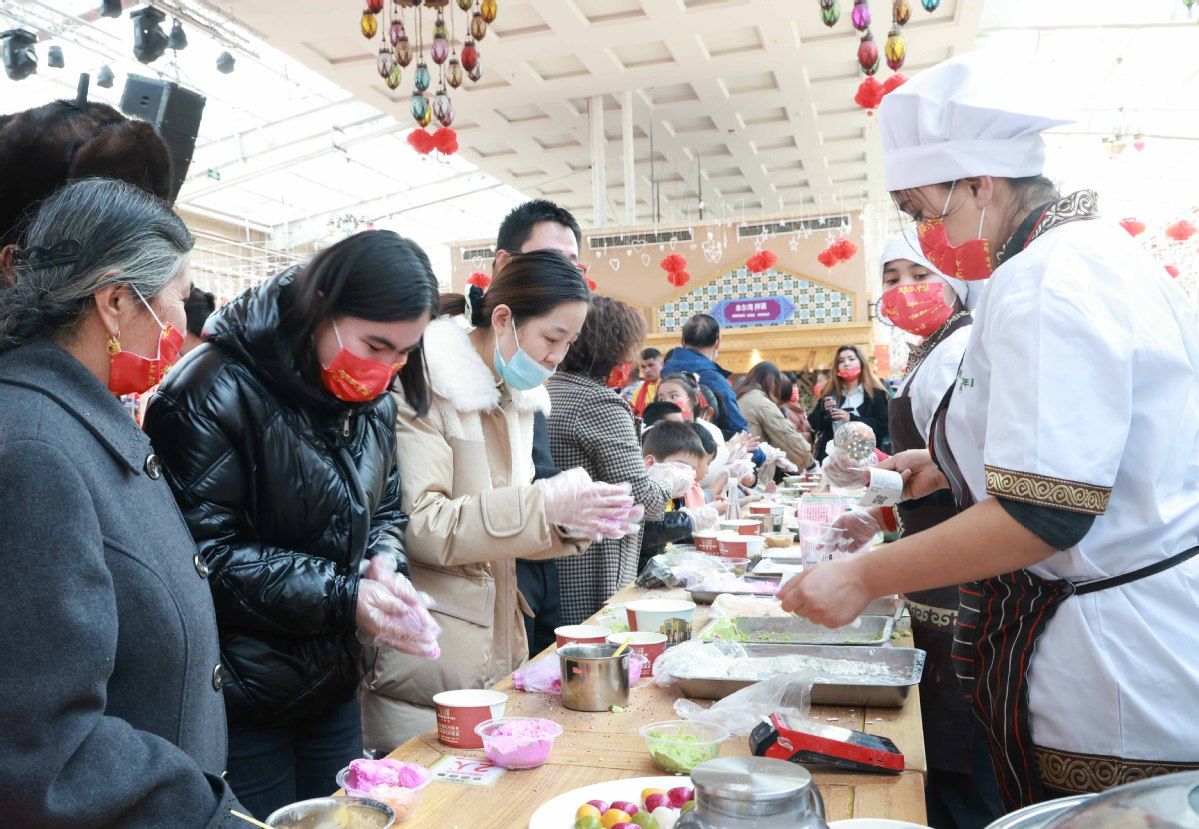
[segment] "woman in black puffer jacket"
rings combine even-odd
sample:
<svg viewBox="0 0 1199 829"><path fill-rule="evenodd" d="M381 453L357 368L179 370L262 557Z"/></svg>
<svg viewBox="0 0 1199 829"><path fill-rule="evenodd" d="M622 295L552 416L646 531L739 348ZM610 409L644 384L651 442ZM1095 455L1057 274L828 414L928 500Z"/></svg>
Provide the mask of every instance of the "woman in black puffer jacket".
<svg viewBox="0 0 1199 829"><path fill-rule="evenodd" d="M424 412L428 398L420 338L438 303L438 286L426 256L416 245L387 231L354 235L317 256L308 266L289 269L233 300L207 322L203 344L172 371L149 406L145 423L210 576L220 635L229 726L229 780L242 803L262 818L280 805L333 791L335 773L362 752L356 691L367 656L356 635L382 640L370 611L390 599L378 586L397 584L396 595L416 596L400 573L407 574L395 446L396 402L388 392L398 373L412 408ZM382 555L369 569L370 581L359 575L366 559ZM428 621L422 607L404 623ZM413 651L432 655L427 636Z"/></svg>

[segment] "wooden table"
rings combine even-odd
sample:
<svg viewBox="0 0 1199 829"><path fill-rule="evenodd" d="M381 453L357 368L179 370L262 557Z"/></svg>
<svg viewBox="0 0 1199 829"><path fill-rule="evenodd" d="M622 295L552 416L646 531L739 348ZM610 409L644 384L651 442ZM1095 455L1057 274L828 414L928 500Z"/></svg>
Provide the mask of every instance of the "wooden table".
<svg viewBox="0 0 1199 829"><path fill-rule="evenodd" d="M489 788L434 781L424 790L420 808L408 825L427 829L524 829L536 808L550 798L588 784L624 778L659 775L637 730L650 722L677 719L672 706L680 694L676 685L667 689L648 683L631 691L630 703L622 713L584 713L565 710L556 695L517 692L509 676L494 687L509 694L506 715L544 717L559 722L565 731L555 743L549 762L536 770L507 772ZM926 820L924 797L925 757L917 689L913 689L903 709L850 708L814 706L810 717L889 738L904 752L907 770L898 775L821 770L813 771L830 821L855 817L889 818L923 824ZM407 742L392 753L390 757L431 767L446 755L485 758L482 752L442 747L434 730ZM686 591L646 590L629 586L608 601L622 604L639 597L686 598ZM749 755L748 739L735 737L723 745L722 756ZM701 605L696 610L695 629L707 622L709 607Z"/></svg>

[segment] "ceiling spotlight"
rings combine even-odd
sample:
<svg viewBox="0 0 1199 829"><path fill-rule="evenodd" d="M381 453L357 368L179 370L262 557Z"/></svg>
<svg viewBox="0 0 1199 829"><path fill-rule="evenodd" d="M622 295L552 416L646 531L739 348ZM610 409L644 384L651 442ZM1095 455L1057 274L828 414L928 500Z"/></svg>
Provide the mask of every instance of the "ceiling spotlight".
<svg viewBox="0 0 1199 829"><path fill-rule="evenodd" d="M37 66L37 57L34 48L38 38L33 33L23 29L11 29L0 34L0 42L2 42L3 62L4 70L9 79L16 81L21 80L36 72Z"/></svg>
<svg viewBox="0 0 1199 829"><path fill-rule="evenodd" d="M65 64L64 55L61 46L56 45L49 47L47 54L47 65L52 68L64 68Z"/></svg>
<svg viewBox="0 0 1199 829"><path fill-rule="evenodd" d="M134 56L144 64L149 64L161 57L167 48L168 38L160 26L165 19L165 13L153 7L146 7L130 13L134 28Z"/></svg>
<svg viewBox="0 0 1199 829"><path fill-rule="evenodd" d="M122 0L102 0L100 12L101 16L113 18L119 18L123 11L123 5Z"/></svg>
<svg viewBox="0 0 1199 829"><path fill-rule="evenodd" d="M114 83L115 77L113 72L107 64L101 67L97 73L96 82L99 87L106 88L112 88Z"/></svg>
<svg viewBox="0 0 1199 829"><path fill-rule="evenodd" d="M217 70L225 74L229 74L234 71L236 62L233 56L227 51L223 51L218 57L216 63Z"/></svg>
<svg viewBox="0 0 1199 829"><path fill-rule="evenodd" d="M175 51L186 49L188 45L188 40L186 35L179 20L175 19L172 26L168 41L168 48Z"/></svg>

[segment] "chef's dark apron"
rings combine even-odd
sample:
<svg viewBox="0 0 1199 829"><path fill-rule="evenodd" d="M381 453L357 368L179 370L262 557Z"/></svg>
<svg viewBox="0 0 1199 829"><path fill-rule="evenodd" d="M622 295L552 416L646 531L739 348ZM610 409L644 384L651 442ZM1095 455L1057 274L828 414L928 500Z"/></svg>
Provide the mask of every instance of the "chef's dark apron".
<svg viewBox="0 0 1199 829"><path fill-rule="evenodd" d="M915 645L927 653L920 685L920 697L927 761L930 768L961 774L971 773L975 719L970 703L963 695L953 669L951 654L959 602L958 586L951 586L906 594ZM890 434L895 452L926 448L926 441L914 418L910 391L924 362L913 370L900 395L891 401L889 409ZM935 526L958 514L952 494L942 490L921 499L900 504L898 509L903 523L905 537ZM935 334L943 341L956 331L971 325L972 319L967 316L950 323L946 331Z"/></svg>

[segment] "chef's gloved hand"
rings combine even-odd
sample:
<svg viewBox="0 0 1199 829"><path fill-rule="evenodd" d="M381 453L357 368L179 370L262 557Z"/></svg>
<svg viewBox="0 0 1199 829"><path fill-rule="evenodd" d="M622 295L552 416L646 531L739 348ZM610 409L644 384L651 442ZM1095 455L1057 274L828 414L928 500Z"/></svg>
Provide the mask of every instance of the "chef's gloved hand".
<svg viewBox="0 0 1199 829"><path fill-rule="evenodd" d="M842 551L852 554L859 552L866 548L882 529L878 521L871 511L855 509L843 513L834 520L832 526L834 531L839 530L844 534L838 539L838 544Z"/></svg>
<svg viewBox="0 0 1199 829"><path fill-rule="evenodd" d="M822 467L824 478L830 485L849 489L869 486L869 467L877 462L872 455L864 460L857 460L835 446L830 446Z"/></svg>
<svg viewBox="0 0 1199 829"><path fill-rule="evenodd" d="M356 617L359 637L368 644L385 645L405 653L435 659L441 654L437 639L441 630L428 612L429 598L415 590L407 578L396 570L396 559L389 555L376 555L371 561L366 573L359 581Z"/></svg>
<svg viewBox="0 0 1199 829"><path fill-rule="evenodd" d="M761 443L759 447L761 451L765 454L767 463L774 462L778 468L786 472L794 473L799 471L797 466L789 460L785 451L772 446L766 443Z"/></svg>
<svg viewBox="0 0 1199 829"><path fill-rule="evenodd" d="M699 507L691 508L683 507L683 511L690 518L693 532L709 530L718 524L721 516L717 507L712 504L706 504Z"/></svg>
<svg viewBox="0 0 1199 829"><path fill-rule="evenodd" d="M614 533L620 533L614 537L623 537L622 528L628 525L633 512L634 501L626 485L622 486L592 481L589 474L579 466L533 483L543 491L547 523L565 528L571 537L597 541Z"/></svg>
<svg viewBox="0 0 1199 829"><path fill-rule="evenodd" d="M651 481L662 484L669 490L671 498L680 498L695 484L695 469L682 463L673 461L658 462L647 468L647 475Z"/></svg>

